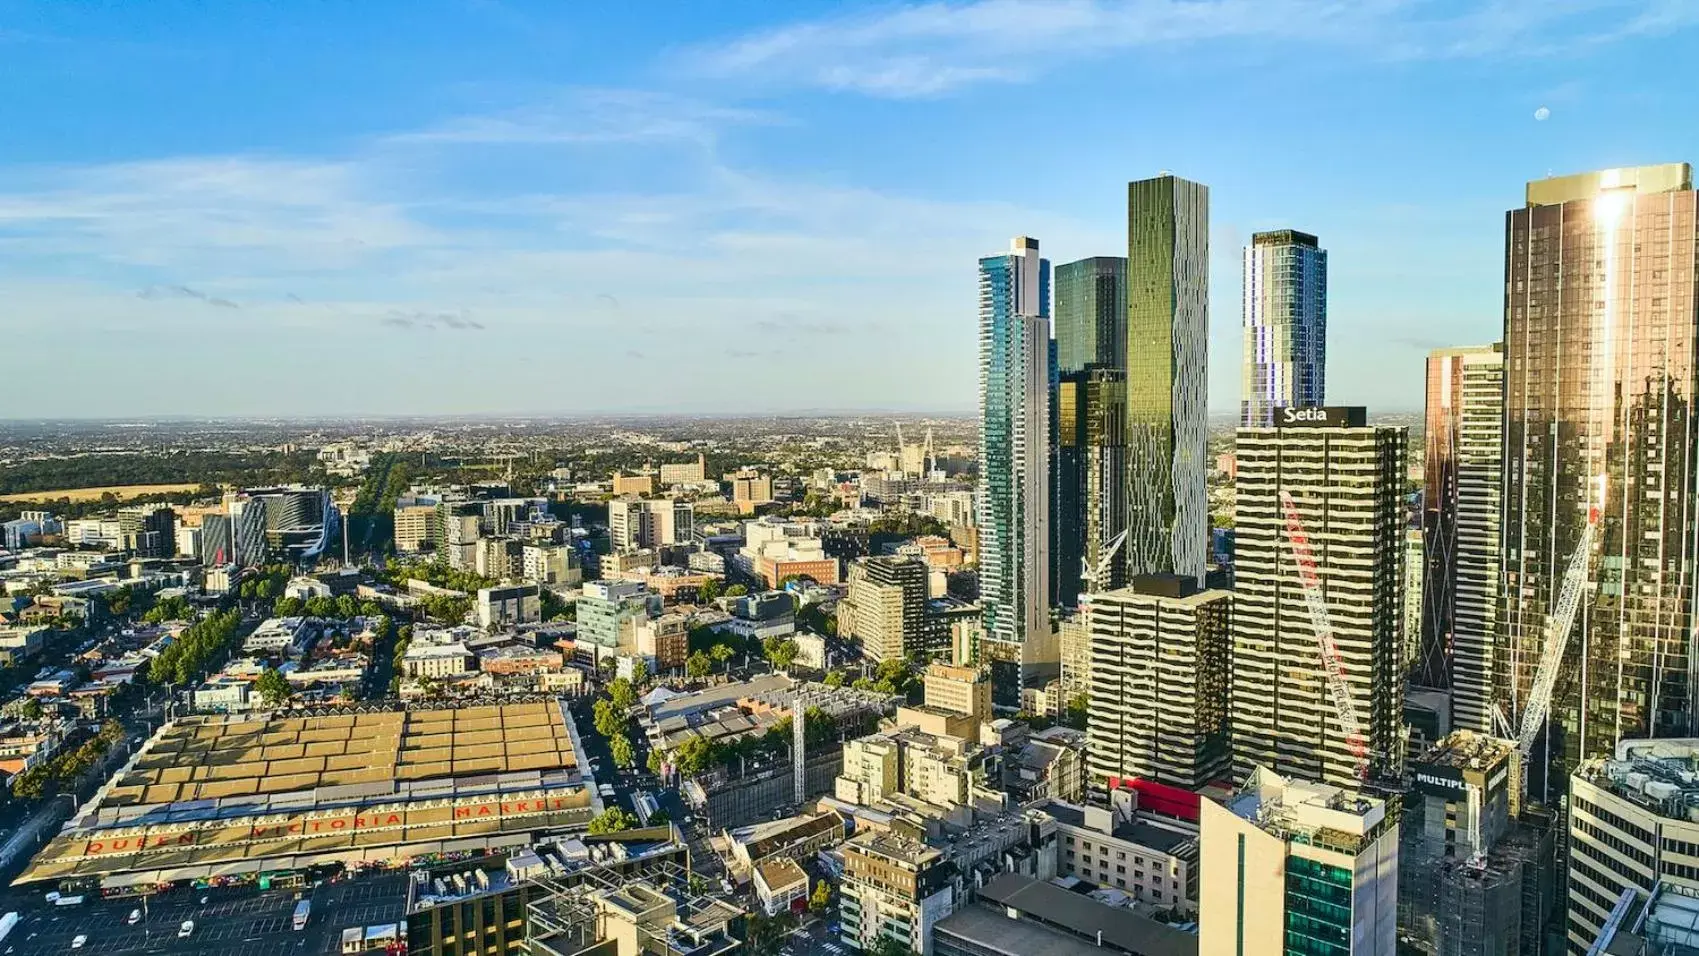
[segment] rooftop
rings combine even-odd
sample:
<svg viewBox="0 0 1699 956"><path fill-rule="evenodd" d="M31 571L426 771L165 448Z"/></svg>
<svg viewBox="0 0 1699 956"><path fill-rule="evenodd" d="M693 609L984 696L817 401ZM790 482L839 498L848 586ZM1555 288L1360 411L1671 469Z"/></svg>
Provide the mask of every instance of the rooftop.
<svg viewBox="0 0 1699 956"><path fill-rule="evenodd" d="M1637 803L1665 816L1699 820L1699 738L1665 738L1648 740L1624 740L1619 742L1613 759L1588 761L1577 770L1576 776L1631 802Z"/></svg>
<svg viewBox="0 0 1699 956"><path fill-rule="evenodd" d="M1103 946L1138 956L1197 956L1199 939L1193 935L1140 915L1127 908L1107 905L1049 883L1012 873L999 876L980 890L980 896L992 904L1022 913L1023 917L1035 920L1082 940L1095 940L1101 936ZM1026 956L1026 951L1016 949L1016 953Z"/></svg>
<svg viewBox="0 0 1699 956"><path fill-rule="evenodd" d="M1197 835L1188 834L1140 820L1136 816L1133 820L1117 819L1112 829L1112 835L1116 838L1164 853L1171 853L1189 844L1196 845ZM1056 819L1059 823L1074 827L1085 828L1085 808L1071 804L1051 800L1038 808Z"/></svg>

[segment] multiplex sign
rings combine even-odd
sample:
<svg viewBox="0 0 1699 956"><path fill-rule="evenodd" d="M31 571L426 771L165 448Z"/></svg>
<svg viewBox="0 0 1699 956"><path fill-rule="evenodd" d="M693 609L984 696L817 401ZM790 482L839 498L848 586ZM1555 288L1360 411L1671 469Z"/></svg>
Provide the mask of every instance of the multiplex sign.
<svg viewBox="0 0 1699 956"><path fill-rule="evenodd" d="M1359 406L1289 406L1277 410L1276 425L1281 428L1304 427L1360 427L1366 425L1366 408Z"/></svg>

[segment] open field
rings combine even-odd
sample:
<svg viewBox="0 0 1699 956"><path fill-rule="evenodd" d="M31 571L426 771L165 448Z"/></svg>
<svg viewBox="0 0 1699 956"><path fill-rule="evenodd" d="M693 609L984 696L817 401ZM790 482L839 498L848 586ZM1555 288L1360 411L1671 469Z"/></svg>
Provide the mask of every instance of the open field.
<svg viewBox="0 0 1699 956"><path fill-rule="evenodd" d="M24 502L57 500L63 498L75 502L99 500L105 493L111 493L121 500L146 495L192 491L200 487L199 483L129 485L28 492L0 495L0 502Z"/></svg>

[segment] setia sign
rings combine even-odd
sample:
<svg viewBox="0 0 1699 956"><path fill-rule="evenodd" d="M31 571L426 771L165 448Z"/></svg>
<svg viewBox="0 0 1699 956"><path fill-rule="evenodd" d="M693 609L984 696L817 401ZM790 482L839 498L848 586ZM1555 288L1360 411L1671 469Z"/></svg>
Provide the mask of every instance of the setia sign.
<svg viewBox="0 0 1699 956"><path fill-rule="evenodd" d="M1366 425L1366 409L1361 406L1288 406L1278 409L1275 419L1277 427L1283 428L1304 427L1361 427Z"/></svg>

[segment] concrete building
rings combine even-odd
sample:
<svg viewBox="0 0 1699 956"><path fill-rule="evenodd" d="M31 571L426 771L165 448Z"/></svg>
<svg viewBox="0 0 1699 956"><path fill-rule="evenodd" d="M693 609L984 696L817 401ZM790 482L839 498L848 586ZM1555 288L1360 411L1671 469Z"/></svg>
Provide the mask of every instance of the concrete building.
<svg viewBox="0 0 1699 956"><path fill-rule="evenodd" d="M1004 873L980 889L977 901L957 908L955 912L934 926L934 956L1182 956L1199 956L1197 934L1146 917L1127 907L1103 902L1046 881L1014 873Z"/></svg>
<svg viewBox="0 0 1699 956"><path fill-rule="evenodd" d="M734 564L745 574L759 579L770 588L776 588L787 578L794 576L806 577L826 586L840 584L841 574L838 559L826 554L823 537L824 527L820 522L769 516L744 522L745 543L733 557Z"/></svg>
<svg viewBox="0 0 1699 956"><path fill-rule="evenodd" d="M1569 781L1567 920L1566 933L1572 953L1586 954L1625 892L1631 891L1643 902L1660 882L1690 894L1699 894L1699 822L1693 808L1699 805L1699 786L1693 769L1699 762L1699 738L1619 741L1611 758L1588 760Z"/></svg>
<svg viewBox="0 0 1699 956"><path fill-rule="evenodd" d="M753 883L757 899L765 913L770 916L806 909L809 893L808 874L794 861L788 858L779 858L762 864L754 868Z"/></svg>
<svg viewBox="0 0 1699 956"><path fill-rule="evenodd" d="M981 650L991 663L999 703L1015 706L1024 682L1055 663L1054 639L1050 632L1050 390L1050 263L1040 257L1038 240L1016 236L1009 253L979 259L979 392L981 416L979 510L979 583L984 626Z"/></svg>
<svg viewBox="0 0 1699 956"><path fill-rule="evenodd" d="M170 506L161 504L146 504L120 508L117 513L121 547L140 557L170 558L176 555L176 514Z"/></svg>
<svg viewBox="0 0 1699 956"><path fill-rule="evenodd" d="M404 554L415 553L431 548L436 542L439 523L436 503L410 504L398 504L394 512L394 544L397 551Z"/></svg>
<svg viewBox="0 0 1699 956"><path fill-rule="evenodd" d="M637 619L635 648L637 655L643 658L651 674L684 667L688 654L688 638L690 626L690 616L682 613L668 613L654 618L645 617Z"/></svg>
<svg viewBox="0 0 1699 956"><path fill-rule="evenodd" d="M1501 489L1503 476L1504 350L1497 345L1436 350L1428 357L1426 387L1423 533L1425 541L1419 607L1421 639L1413 674L1425 685L1450 689L1453 727L1491 733L1495 647L1499 622Z"/></svg>
<svg viewBox="0 0 1699 956"><path fill-rule="evenodd" d="M988 673L979 668L934 663L927 668L923 677L924 702L926 706L967 716L976 724L992 719L992 688Z"/></svg>
<svg viewBox="0 0 1699 956"><path fill-rule="evenodd" d="M1201 867L1208 876L1202 883L1200 903L1200 953L1284 956L1291 953L1325 953L1346 956L1395 956L1397 949L1398 824L1383 801L1333 786L1284 778L1265 767L1257 767L1240 790L1223 805L1207 798L1201 802Z"/></svg>
<svg viewBox="0 0 1699 956"><path fill-rule="evenodd" d="M621 551L660 547L694 540L694 507L691 502L674 499L646 499L627 497L608 501L609 515L608 523L611 547Z"/></svg>
<svg viewBox="0 0 1699 956"><path fill-rule="evenodd" d="M641 583L625 581L596 581L587 583L577 604L577 643L592 648L597 658L623 650L634 649L638 622L660 614L662 603L659 595L650 594Z"/></svg>
<svg viewBox="0 0 1699 956"><path fill-rule="evenodd" d="M479 589L476 596L475 612L478 625L485 629L512 627L516 625L541 622L542 617L539 585L533 584L522 584Z"/></svg>
<svg viewBox="0 0 1699 956"><path fill-rule="evenodd" d="M1137 811L1135 793L1125 790L1114 790L1109 807L1087 806L1052 800L1038 807L1057 821L1057 875L1074 877L1107 888L1114 888L1149 906L1196 916L1198 887L1199 837L1197 826Z"/></svg>
<svg viewBox="0 0 1699 956"><path fill-rule="evenodd" d="M1406 515L1404 506L1406 433L1402 427L1366 426L1363 408L1284 409L1274 428L1241 428L1237 434L1236 535L1232 701L1234 763L1240 778L1257 765L1305 779L1356 787L1365 773L1372 779L1397 776L1403 758L1401 734L1404 673L1401 664ZM1361 740L1352 740L1330 688L1306 592L1308 579L1320 590Z"/></svg>
<svg viewBox="0 0 1699 956"><path fill-rule="evenodd" d="M1325 405L1325 373L1327 306L1327 254L1314 236L1291 229L1255 233L1243 254L1243 352L1240 423L1242 427L1271 427L1280 408L1318 406Z"/></svg>
<svg viewBox="0 0 1699 956"><path fill-rule="evenodd" d="M545 586L556 585L568 587L575 587L582 583L582 568L576 549L570 544L527 542L521 548L521 574L526 581Z"/></svg>
<svg viewBox="0 0 1699 956"><path fill-rule="evenodd" d="M699 453L694 461L681 463L662 463L658 470L659 482L664 485L699 483L706 481L706 465L705 454Z"/></svg>
<svg viewBox="0 0 1699 956"><path fill-rule="evenodd" d="M433 643L420 643L410 644L402 656L402 672L405 677L438 679L478 671L480 659L463 642L437 644Z"/></svg>
<svg viewBox="0 0 1699 956"><path fill-rule="evenodd" d="M773 485L771 477L754 468L745 468L726 475L724 480L731 485L731 498L741 513L751 513L756 505L773 501Z"/></svg>
<svg viewBox="0 0 1699 956"><path fill-rule="evenodd" d="M954 910L953 874L955 868L941 850L894 832L867 832L858 834L843 846L844 877L840 887L840 918L842 941L864 952L876 948L880 937L886 937L922 956L931 956L933 939L932 927Z"/></svg>
<svg viewBox="0 0 1699 956"><path fill-rule="evenodd" d="M924 561L912 558L874 556L855 559L850 565L847 595L838 605L839 634L842 638L861 641L863 656L872 661L903 659L922 648L927 632L927 603L929 596L929 573Z"/></svg>
<svg viewBox="0 0 1699 956"><path fill-rule="evenodd" d="M1228 701L1232 663L1233 593L1198 589L1194 578L1171 575L1147 575L1135 578L1130 588L1087 596L1083 614L1090 637L1091 678L1087 724L1091 778L1096 786L1126 778L1147 779L1193 790L1229 777L1231 766Z"/></svg>

